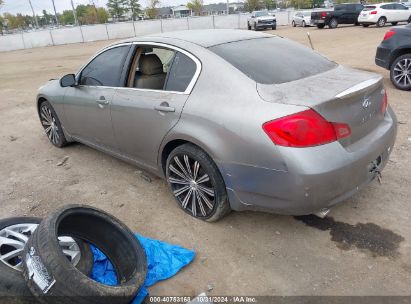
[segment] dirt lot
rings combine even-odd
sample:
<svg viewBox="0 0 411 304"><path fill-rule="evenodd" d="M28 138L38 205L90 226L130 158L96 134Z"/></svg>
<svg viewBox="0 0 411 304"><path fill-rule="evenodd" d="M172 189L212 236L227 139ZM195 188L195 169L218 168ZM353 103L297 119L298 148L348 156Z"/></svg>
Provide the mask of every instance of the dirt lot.
<svg viewBox="0 0 411 304"><path fill-rule="evenodd" d="M382 185L375 181L366 189L332 210L331 217L323 221L260 213L233 213L220 222L211 224L192 219L178 208L164 181L155 178L150 182L141 177L139 169L77 143L64 149L54 148L48 141L39 123L34 105L36 89L51 78L75 71L95 52L108 42L70 45L0 53L0 120L2 124L0 131L0 217L23 215L41 216L58 206L71 203L87 203L111 212L125 222L131 229L149 237L183 245L196 251L197 257L193 263L172 279L159 283L150 289L152 295L195 295L212 287L209 295L411 295L411 122L411 92L399 92L389 83L388 72L374 65L375 51L387 28L342 27L335 30L280 27L275 33L308 45L306 32L310 31L315 49L341 64L377 72L384 75L390 103L396 112L400 123L396 147L384 172ZM65 157L69 158L63 166L57 166Z"/></svg>

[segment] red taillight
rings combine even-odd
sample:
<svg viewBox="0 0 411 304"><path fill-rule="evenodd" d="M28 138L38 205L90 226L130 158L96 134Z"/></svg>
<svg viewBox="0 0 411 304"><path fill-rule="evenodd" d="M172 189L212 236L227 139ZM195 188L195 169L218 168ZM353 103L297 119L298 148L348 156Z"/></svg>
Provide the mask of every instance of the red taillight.
<svg viewBox="0 0 411 304"><path fill-rule="evenodd" d="M384 115L387 109L388 105L388 99L387 94L388 93L384 92L383 103L382 101L381 108L381 113Z"/></svg>
<svg viewBox="0 0 411 304"><path fill-rule="evenodd" d="M383 39L384 41L390 38L397 33L393 30L391 30L387 32L386 33Z"/></svg>
<svg viewBox="0 0 411 304"><path fill-rule="evenodd" d="M305 111L286 116L263 124L263 129L274 143L281 146L292 147L305 147L316 146L332 142L351 135L351 130L348 124L342 123L335 123L329 122L312 109L310 109Z"/></svg>
<svg viewBox="0 0 411 304"><path fill-rule="evenodd" d="M377 11L371 11L370 14L373 15L377 14Z"/></svg>
<svg viewBox="0 0 411 304"><path fill-rule="evenodd" d="M326 18L327 14L326 12L322 12L321 17L322 18Z"/></svg>

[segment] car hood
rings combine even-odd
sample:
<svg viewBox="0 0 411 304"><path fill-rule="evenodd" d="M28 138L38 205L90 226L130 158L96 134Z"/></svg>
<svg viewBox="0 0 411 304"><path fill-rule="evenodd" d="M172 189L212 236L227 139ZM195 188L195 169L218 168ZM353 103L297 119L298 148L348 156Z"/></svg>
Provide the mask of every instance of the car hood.
<svg viewBox="0 0 411 304"><path fill-rule="evenodd" d="M276 17L274 16L263 16L255 18L258 20L272 20L274 19L275 21Z"/></svg>

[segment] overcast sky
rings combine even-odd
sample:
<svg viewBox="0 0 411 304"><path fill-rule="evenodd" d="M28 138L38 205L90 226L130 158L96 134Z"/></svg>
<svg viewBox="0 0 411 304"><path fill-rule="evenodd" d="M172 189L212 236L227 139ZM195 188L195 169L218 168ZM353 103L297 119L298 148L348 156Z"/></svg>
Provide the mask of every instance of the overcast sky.
<svg viewBox="0 0 411 304"><path fill-rule="evenodd" d="M32 14L31 9L29 4L29 0L5 0L3 5L0 9L0 14L7 12L13 13ZM49 12L53 11L52 0L31 0L34 9L37 14L41 14L43 8ZM67 9L71 9L70 0L55 0L56 10L60 12ZM188 0L161 0L161 6L172 6L182 4L186 4ZM75 5L82 4L89 4L92 0L73 0ZM107 0L93 0L97 6L105 6ZM224 0L204 0L205 4L211 3L224 2ZM147 3L146 0L140 0L140 4L145 7Z"/></svg>

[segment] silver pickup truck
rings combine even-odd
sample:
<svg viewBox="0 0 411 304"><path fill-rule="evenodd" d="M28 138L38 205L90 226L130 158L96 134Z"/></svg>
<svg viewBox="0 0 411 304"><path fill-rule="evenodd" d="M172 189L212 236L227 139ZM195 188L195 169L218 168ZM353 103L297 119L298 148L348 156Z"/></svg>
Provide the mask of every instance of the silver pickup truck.
<svg viewBox="0 0 411 304"><path fill-rule="evenodd" d="M276 29L276 19L275 15L271 15L268 11L253 11L251 15L248 19L247 22L248 30L254 29L252 30L254 30L270 28L274 30Z"/></svg>

